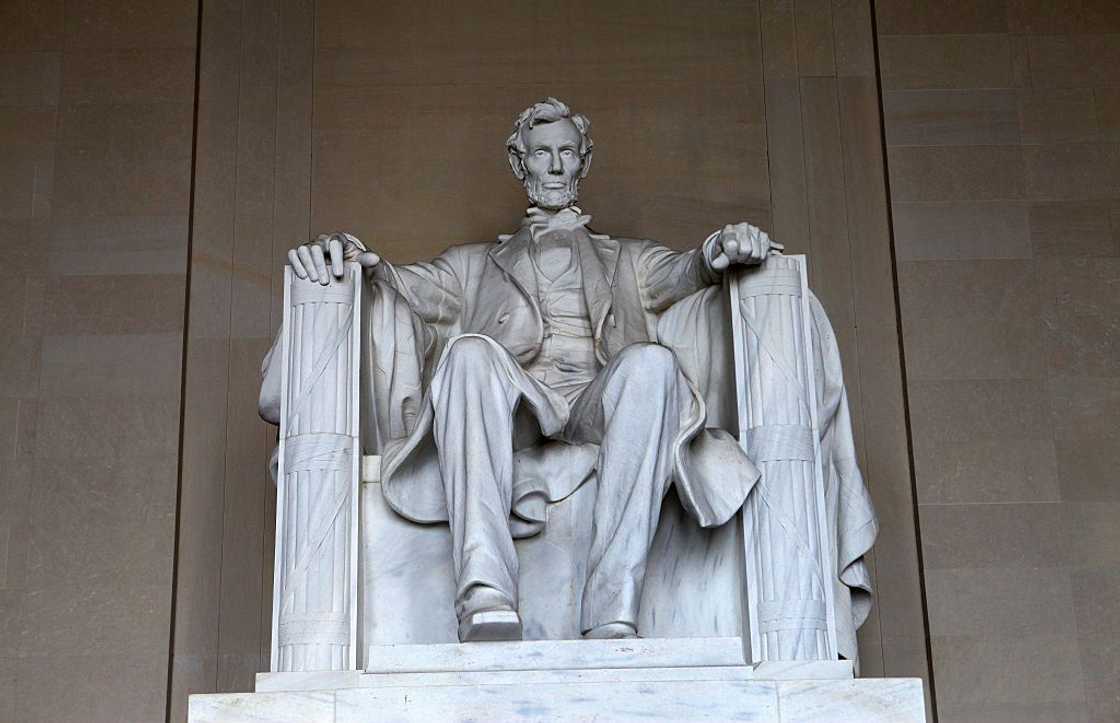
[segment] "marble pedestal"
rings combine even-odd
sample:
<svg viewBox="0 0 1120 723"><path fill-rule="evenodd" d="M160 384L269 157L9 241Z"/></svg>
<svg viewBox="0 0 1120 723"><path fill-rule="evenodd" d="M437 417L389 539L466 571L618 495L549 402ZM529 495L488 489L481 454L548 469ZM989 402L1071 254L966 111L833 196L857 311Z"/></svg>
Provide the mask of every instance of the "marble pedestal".
<svg viewBox="0 0 1120 723"><path fill-rule="evenodd" d="M377 646L369 651L369 660L377 662L366 671L259 674L256 693L212 694L190 696L189 723L264 721L355 723L370 721L439 721L738 720L777 723L796 721L849 721L899 723L926 721L920 679L853 679L851 665L845 661L745 664L739 637L727 638L660 639Z"/></svg>

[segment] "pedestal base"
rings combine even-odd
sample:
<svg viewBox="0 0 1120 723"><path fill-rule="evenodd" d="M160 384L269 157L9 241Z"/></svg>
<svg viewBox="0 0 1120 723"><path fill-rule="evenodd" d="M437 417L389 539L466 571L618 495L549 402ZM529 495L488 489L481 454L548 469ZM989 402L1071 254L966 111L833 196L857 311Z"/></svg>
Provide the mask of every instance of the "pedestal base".
<svg viewBox="0 0 1120 723"><path fill-rule="evenodd" d="M387 647L370 649L371 669L378 672L270 673L258 675L257 692L190 696L189 723L268 721L355 723L391 721L439 721L736 720L781 723L796 721L857 721L871 723L923 723L926 717L920 679L852 679L848 662L767 663L756 668L744 664L725 638L615 641L571 641Z"/></svg>

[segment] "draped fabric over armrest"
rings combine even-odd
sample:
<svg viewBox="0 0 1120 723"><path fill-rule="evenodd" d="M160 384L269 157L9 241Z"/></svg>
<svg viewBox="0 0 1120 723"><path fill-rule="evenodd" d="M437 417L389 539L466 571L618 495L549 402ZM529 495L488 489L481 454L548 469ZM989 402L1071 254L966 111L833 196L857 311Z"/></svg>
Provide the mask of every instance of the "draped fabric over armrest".
<svg viewBox="0 0 1120 723"><path fill-rule="evenodd" d="M812 334L820 439L830 540L834 541L835 568L834 589L839 654L848 659L858 660L856 633L871 611L871 577L865 558L878 533L878 522L858 465L838 346L830 322L816 297L810 295L809 304L813 322ZM660 317L658 328L659 342L673 350L685 373L701 392L708 408L707 426L731 437L738 433L730 312L726 289L711 286L681 301Z"/></svg>

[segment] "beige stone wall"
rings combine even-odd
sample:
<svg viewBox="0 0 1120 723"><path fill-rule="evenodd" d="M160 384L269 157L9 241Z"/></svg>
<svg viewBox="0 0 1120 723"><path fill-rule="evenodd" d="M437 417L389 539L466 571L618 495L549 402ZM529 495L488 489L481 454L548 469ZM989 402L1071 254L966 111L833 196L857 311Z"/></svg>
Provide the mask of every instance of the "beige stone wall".
<svg viewBox="0 0 1120 723"><path fill-rule="evenodd" d="M1022 1L972 3L882 0L876 1L890 182L934 673L940 721L1104 721L1120 719L1120 487L1118 482L1120 393L1120 5L1111 0L1058 3Z"/></svg>
<svg viewBox="0 0 1120 723"><path fill-rule="evenodd" d="M189 692L247 690L268 661L273 494L265 469L276 433L255 416L258 364L279 322L279 279L285 250L318 230L351 229L395 261L428 257L451 243L489 239L515 225L525 203L506 167L502 146L514 113L539 96L555 93L592 117L599 147L584 198L597 228L619 235L651 236L684 249L724 222L748 219L771 229L791 250L810 254L814 285L832 316L844 355L863 467L884 524L872 564L878 580L875 614L860 634L865 675L925 676L928 668L895 307L870 3L863 0L611 3L361 2L342 0L214 0L204 3L153 1L13 2L0 5L0 243L9 272L0 281L5 344L0 362L0 720L155 720L170 699L171 720L182 720ZM191 129L199 22L197 126ZM172 558L179 562L172 616ZM197 136L191 209L192 131ZM1072 386L1063 399L1083 410Z"/></svg>
<svg viewBox="0 0 1120 723"><path fill-rule="evenodd" d="M0 256L0 383L0 721L91 721L160 720L165 713L171 603L194 84L197 4L189 0L147 0L140 2L16 0L0 3Z"/></svg>

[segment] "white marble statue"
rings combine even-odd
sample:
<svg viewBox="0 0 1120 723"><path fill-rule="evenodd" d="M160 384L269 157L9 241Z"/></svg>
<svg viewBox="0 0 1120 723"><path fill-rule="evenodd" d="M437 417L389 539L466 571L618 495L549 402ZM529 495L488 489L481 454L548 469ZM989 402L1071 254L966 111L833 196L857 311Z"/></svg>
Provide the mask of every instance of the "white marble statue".
<svg viewBox="0 0 1120 723"><path fill-rule="evenodd" d="M724 526L750 501L769 536L756 563L765 580L751 625L766 627L759 639L771 658L856 657L855 631L869 612L870 579L862 558L875 538L875 518L856 463L838 355L829 323L816 300L804 294L807 324L788 322L798 335L787 354L805 354L808 366L786 361L770 339L774 328L755 329L746 315L746 337L733 343L724 274L782 257L782 247L749 222L726 225L689 251L677 252L651 241L617 238L594 232L577 202L580 183L590 169L592 146L587 119L552 97L521 112L507 143L509 162L532 204L517 230L493 242L454 246L430 262L395 266L348 233L325 234L288 252L295 276L329 287L344 275L346 261L362 265L365 288L361 303L361 444L366 455L381 455L381 489L391 509L410 522L449 524L459 640L520 640L519 563L514 540L539 533L548 520L542 509L567 498L594 476L596 483L578 630L587 638L624 638L637 636L648 559L670 487L696 526ZM280 420L281 356L271 351L265 361L260 410L266 421ZM746 310L759 310L787 289L779 282L741 286ZM823 626L826 607L832 638L782 635L798 626ZM808 504L783 501L782 495L814 495L820 498ZM797 317L801 295L779 312ZM798 268L767 263L788 279ZM768 389L783 397L763 401Z"/></svg>

